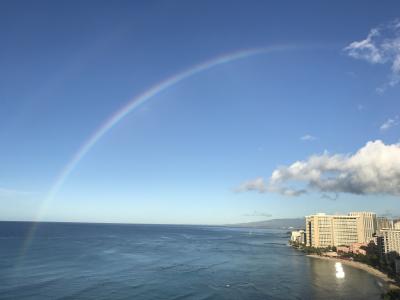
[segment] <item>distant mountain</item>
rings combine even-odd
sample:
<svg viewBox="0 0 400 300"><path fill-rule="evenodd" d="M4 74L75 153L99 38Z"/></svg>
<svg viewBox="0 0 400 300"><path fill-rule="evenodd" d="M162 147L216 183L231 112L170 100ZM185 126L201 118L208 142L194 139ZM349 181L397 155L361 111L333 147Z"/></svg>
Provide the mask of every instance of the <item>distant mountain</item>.
<svg viewBox="0 0 400 300"><path fill-rule="evenodd" d="M228 226L237 227L252 227L257 228L278 229L289 229L293 228L300 229L305 227L305 219L303 218L287 218L285 219L274 219L262 221L252 222L247 223L231 224Z"/></svg>

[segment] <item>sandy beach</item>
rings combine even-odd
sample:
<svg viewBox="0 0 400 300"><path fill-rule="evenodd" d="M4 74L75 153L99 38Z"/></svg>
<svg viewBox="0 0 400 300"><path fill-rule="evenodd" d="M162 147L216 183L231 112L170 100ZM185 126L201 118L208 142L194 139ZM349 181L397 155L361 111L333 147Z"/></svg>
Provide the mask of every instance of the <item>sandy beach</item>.
<svg viewBox="0 0 400 300"><path fill-rule="evenodd" d="M344 265L346 265L363 270L378 278L386 283L388 289L400 289L400 287L396 285L394 281L384 273L368 265L359 262L347 260L335 257L320 256L318 255L311 254L306 256L309 256L307 257L322 259L336 262L340 262Z"/></svg>

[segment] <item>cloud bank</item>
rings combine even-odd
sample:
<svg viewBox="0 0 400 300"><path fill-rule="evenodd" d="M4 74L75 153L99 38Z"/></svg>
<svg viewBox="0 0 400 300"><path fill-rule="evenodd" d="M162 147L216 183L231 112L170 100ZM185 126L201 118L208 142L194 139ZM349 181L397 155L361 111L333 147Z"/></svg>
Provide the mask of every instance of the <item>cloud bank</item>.
<svg viewBox="0 0 400 300"><path fill-rule="evenodd" d="M372 64L389 64L391 69L391 75L388 83L386 83L381 87L376 90L379 92L383 92L390 86L394 86L400 82L400 20L396 20L372 29L364 40L356 41L349 44L344 50L349 56L358 59L364 60Z"/></svg>
<svg viewBox="0 0 400 300"><path fill-rule="evenodd" d="M400 144L395 144L387 145L379 140L369 142L355 153L351 155L335 154L332 155L327 153L320 155L314 155L303 161L297 161L289 166L284 166L274 170L267 183L261 176L253 181L248 181L241 185L239 189L241 191L275 192L287 196L297 196L308 193L312 191L320 192L322 194L331 193L335 194L342 193L347 193L360 195L379 194L400 196Z"/></svg>
<svg viewBox="0 0 400 300"><path fill-rule="evenodd" d="M274 186L265 182L264 178L260 177L259 177L252 180L246 181L239 186L236 190L238 192L244 192L255 191L259 193L272 192L276 192L286 196L299 196L299 195L307 193L308 192L304 189L295 190L293 189L284 187Z"/></svg>
<svg viewBox="0 0 400 300"><path fill-rule="evenodd" d="M260 193L263 193L267 191L267 188L264 180L262 177L258 177L258 178L244 182L236 189L237 192L254 191L256 191Z"/></svg>

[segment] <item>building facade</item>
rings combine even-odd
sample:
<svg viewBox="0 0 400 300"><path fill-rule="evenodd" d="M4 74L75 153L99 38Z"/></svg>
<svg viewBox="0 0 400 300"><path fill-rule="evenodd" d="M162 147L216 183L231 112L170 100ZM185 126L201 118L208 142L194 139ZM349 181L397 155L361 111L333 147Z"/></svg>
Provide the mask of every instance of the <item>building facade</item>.
<svg viewBox="0 0 400 300"><path fill-rule="evenodd" d="M364 232L362 231L361 218L359 215L328 215L320 213L319 214L308 216L306 218L306 245L308 246L322 248L320 247L337 246L348 246L354 243L363 243L364 236Z"/></svg>
<svg viewBox="0 0 400 300"><path fill-rule="evenodd" d="M353 216L358 216L359 218L359 222L358 226L359 226L358 232L362 235L359 236L359 242L368 244L369 242L373 241L375 233L376 233L377 229L377 217L375 213L371 212L352 212L348 215Z"/></svg>
<svg viewBox="0 0 400 300"><path fill-rule="evenodd" d="M393 223L393 228L396 229L400 229L400 220L395 220Z"/></svg>
<svg viewBox="0 0 400 300"><path fill-rule="evenodd" d="M366 255L367 253L367 251L363 248L367 246L367 244L363 243L354 243L349 246L338 246L337 248L337 252L340 253L350 253Z"/></svg>
<svg viewBox="0 0 400 300"><path fill-rule="evenodd" d="M305 244L306 242L306 234L304 230L296 230L291 232L291 241L297 243L301 244Z"/></svg>
<svg viewBox="0 0 400 300"><path fill-rule="evenodd" d="M377 228L376 233L379 234L380 234L382 229L392 229L393 227L393 221L388 219L387 217L377 217Z"/></svg>
<svg viewBox="0 0 400 300"><path fill-rule="evenodd" d="M327 247L332 245L333 238L332 223L332 217L325 214L320 213L315 215L307 216L306 219L306 245L313 247Z"/></svg>
<svg viewBox="0 0 400 300"><path fill-rule="evenodd" d="M380 231L381 237L380 241L381 239L380 246L382 247L382 251L385 255L391 252L397 252L397 254L400 254L400 229L383 229Z"/></svg>

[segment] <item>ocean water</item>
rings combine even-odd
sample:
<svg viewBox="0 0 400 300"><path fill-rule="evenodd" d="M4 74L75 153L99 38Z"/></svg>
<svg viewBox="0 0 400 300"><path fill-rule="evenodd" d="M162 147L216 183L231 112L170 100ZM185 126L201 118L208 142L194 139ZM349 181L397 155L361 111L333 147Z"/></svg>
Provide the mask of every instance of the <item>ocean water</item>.
<svg viewBox="0 0 400 300"><path fill-rule="evenodd" d="M381 284L376 278L361 270L343 266L346 278L336 278L334 262L309 258L287 246L287 237L284 231L274 230L262 230L199 226L139 225L58 223L40 223L34 237L30 243L26 243L32 223L14 222L0 222L0 299L286 299L380 299Z"/></svg>

